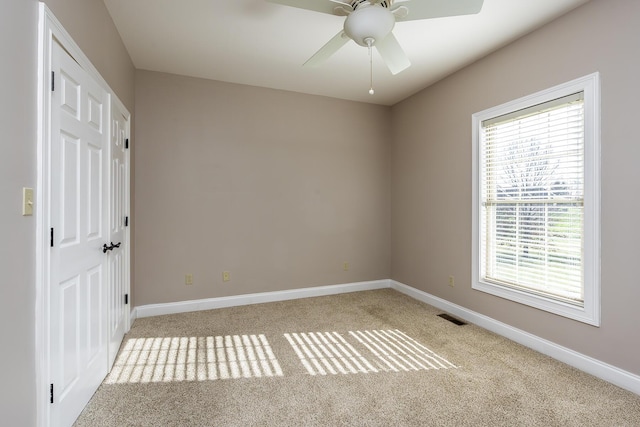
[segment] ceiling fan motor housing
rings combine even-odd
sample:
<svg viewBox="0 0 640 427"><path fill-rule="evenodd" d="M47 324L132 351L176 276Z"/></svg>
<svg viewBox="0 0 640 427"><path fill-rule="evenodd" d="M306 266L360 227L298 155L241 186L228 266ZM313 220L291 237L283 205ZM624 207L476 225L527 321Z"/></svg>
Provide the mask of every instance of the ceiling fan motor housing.
<svg viewBox="0 0 640 427"><path fill-rule="evenodd" d="M368 46L367 39L373 39L372 46L378 41L383 40L392 30L395 24L395 18L392 12L386 8L378 4L370 4L362 3L351 13L347 17L344 24L344 30L347 35L358 44L362 46Z"/></svg>

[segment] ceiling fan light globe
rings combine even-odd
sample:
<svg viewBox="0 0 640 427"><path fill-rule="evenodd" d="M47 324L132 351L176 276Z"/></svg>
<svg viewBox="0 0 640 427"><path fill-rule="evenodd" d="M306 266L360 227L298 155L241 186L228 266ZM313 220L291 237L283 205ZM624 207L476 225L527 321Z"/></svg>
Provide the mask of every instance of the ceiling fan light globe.
<svg viewBox="0 0 640 427"><path fill-rule="evenodd" d="M395 24L395 18L392 12L385 8L376 4L372 4L368 6L360 7L347 16L344 25L344 30L347 35L358 44L362 46L368 46L366 39L374 39L373 45L376 41L384 39L392 30Z"/></svg>

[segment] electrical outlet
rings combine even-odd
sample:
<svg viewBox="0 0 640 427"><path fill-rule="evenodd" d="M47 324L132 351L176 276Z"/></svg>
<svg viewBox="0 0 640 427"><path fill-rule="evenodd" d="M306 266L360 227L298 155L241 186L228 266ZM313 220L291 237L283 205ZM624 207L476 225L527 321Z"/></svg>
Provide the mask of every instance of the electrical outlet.
<svg viewBox="0 0 640 427"><path fill-rule="evenodd" d="M228 271L223 271L222 276L224 282L229 281L230 281L230 272Z"/></svg>
<svg viewBox="0 0 640 427"><path fill-rule="evenodd" d="M193 275L191 274L186 274L185 277L185 285L192 285L193 283Z"/></svg>
<svg viewBox="0 0 640 427"><path fill-rule="evenodd" d="M455 276L449 276L449 285L450 287L454 287L455 282L454 277Z"/></svg>
<svg viewBox="0 0 640 427"><path fill-rule="evenodd" d="M344 262L343 265L343 271L348 271L349 269L349 264L348 262Z"/></svg>

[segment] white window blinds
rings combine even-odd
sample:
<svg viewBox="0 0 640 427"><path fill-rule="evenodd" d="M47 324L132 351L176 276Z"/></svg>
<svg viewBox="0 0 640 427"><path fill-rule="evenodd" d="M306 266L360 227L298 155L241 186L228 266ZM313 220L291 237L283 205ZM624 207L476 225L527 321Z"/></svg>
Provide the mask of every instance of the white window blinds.
<svg viewBox="0 0 640 427"><path fill-rule="evenodd" d="M581 92L483 121L480 132L480 274L483 281L524 290L581 306L584 300L584 251L583 246L584 224L584 101Z"/></svg>

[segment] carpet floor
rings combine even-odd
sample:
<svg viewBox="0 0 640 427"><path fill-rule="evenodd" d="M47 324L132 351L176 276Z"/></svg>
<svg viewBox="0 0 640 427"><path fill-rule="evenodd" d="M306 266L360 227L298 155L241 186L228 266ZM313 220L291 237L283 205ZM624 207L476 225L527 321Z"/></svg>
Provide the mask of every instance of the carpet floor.
<svg viewBox="0 0 640 427"><path fill-rule="evenodd" d="M137 319L124 340L113 369L74 425L78 426L462 426L640 426L640 397L472 324L458 325L437 316L443 312L390 289Z"/></svg>

